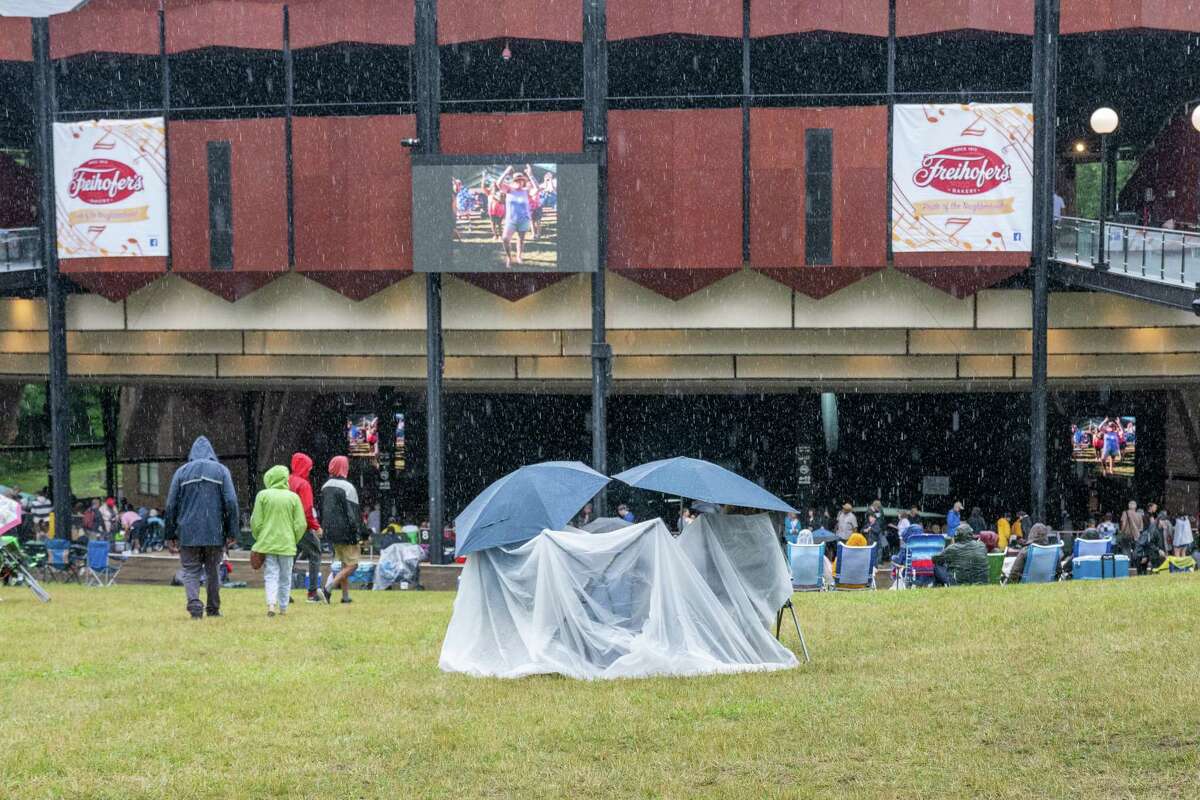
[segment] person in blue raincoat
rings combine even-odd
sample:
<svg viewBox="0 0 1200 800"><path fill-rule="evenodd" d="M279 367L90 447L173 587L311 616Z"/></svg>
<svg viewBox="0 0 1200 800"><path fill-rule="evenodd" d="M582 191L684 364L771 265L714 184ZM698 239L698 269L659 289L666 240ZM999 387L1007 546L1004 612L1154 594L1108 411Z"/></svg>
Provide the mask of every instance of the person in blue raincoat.
<svg viewBox="0 0 1200 800"><path fill-rule="evenodd" d="M210 442L205 436L198 436L192 445L188 461L174 473L169 489L164 520L164 537L179 552L188 611L193 619L200 619L206 612L209 617L220 617L220 583L219 568L225 548L236 540L239 516L238 503L234 486L228 469L220 463ZM206 583L206 605L201 605L199 598L199 586L202 573Z"/></svg>

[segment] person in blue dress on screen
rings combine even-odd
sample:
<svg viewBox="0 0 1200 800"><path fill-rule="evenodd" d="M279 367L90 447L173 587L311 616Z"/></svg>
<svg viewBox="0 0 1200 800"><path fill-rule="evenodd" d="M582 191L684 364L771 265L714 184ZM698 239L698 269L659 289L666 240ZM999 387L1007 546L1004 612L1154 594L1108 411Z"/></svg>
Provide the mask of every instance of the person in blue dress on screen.
<svg viewBox="0 0 1200 800"><path fill-rule="evenodd" d="M1111 421L1106 418L1101 427L1102 443L1101 460L1103 475L1114 475L1114 463L1121 460L1123 432L1118 422Z"/></svg>
<svg viewBox="0 0 1200 800"><path fill-rule="evenodd" d="M514 262L514 254L511 248L512 238L516 233L515 263L519 265L523 263L524 246L526 237L532 230L532 197L537 192L536 185L529 174L519 172L514 175L511 165L505 171L497 182L499 189L505 196L505 216L502 240L505 254L505 267L511 269Z"/></svg>

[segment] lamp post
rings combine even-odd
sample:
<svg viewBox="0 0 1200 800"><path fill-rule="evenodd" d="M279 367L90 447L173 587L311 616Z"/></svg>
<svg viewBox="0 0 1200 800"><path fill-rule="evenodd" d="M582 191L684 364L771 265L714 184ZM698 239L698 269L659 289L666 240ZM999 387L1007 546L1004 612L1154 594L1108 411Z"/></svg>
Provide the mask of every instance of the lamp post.
<svg viewBox="0 0 1200 800"><path fill-rule="evenodd" d="M1200 133L1200 105L1197 105L1193 110L1190 118L1193 126ZM1197 201L1197 226L1200 227L1200 185L1198 184L1197 189L1196 203Z"/></svg>
<svg viewBox="0 0 1200 800"><path fill-rule="evenodd" d="M1108 207L1110 202L1108 195L1108 136L1118 128L1119 117L1113 109L1103 106L1092 113L1090 120L1090 127L1100 137L1101 149L1101 172L1100 203L1098 227L1098 256L1093 262L1093 267L1100 272L1108 269L1107 244L1105 225Z"/></svg>

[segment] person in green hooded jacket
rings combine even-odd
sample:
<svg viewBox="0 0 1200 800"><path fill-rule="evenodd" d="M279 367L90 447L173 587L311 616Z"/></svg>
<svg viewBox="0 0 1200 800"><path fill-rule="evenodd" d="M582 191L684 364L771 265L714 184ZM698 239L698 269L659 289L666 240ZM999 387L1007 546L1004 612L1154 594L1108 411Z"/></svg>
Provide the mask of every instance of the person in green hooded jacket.
<svg viewBox="0 0 1200 800"><path fill-rule="evenodd" d="M935 585L987 584L988 580L987 548L977 537L973 528L969 523L960 523L955 530L954 541L941 552L933 556L935 568Z"/></svg>
<svg viewBox="0 0 1200 800"><path fill-rule="evenodd" d="M270 468L264 475L265 488L256 495L250 522L253 541L252 551L264 555L264 578L269 617L285 613L290 597L292 567L299 542L308 527L300 497L289 489L289 470L285 466L277 465Z"/></svg>

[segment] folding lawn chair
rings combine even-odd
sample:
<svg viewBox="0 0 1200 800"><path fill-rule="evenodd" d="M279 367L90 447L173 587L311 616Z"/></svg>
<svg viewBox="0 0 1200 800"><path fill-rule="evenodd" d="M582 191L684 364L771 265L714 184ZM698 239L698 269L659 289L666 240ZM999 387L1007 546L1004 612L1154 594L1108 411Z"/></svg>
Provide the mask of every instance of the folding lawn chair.
<svg viewBox="0 0 1200 800"><path fill-rule="evenodd" d="M788 543L787 548L793 591L823 591L829 588L825 583L824 568L824 545L814 544L805 545Z"/></svg>
<svg viewBox="0 0 1200 800"><path fill-rule="evenodd" d="M904 541L904 562L897 565L896 585L900 588L908 588L914 586L932 586L934 573L933 556L942 552L946 545L946 538L940 534L915 534Z"/></svg>
<svg viewBox="0 0 1200 800"><path fill-rule="evenodd" d="M793 591L823 591L827 589L824 578L824 545L800 545L786 542ZM812 661L790 596L777 613L775 635L778 640L780 634L785 612L790 612L798 636L806 663Z"/></svg>
<svg viewBox="0 0 1200 800"><path fill-rule="evenodd" d="M43 580L47 580L47 556L45 544L41 541L31 540L23 543L22 547L25 557L25 563L30 572L36 574Z"/></svg>
<svg viewBox="0 0 1200 800"><path fill-rule="evenodd" d="M70 542L64 539L53 539L46 542L46 550L47 556L46 565L48 577L67 583L72 581L81 582L78 563L72 556Z"/></svg>
<svg viewBox="0 0 1200 800"><path fill-rule="evenodd" d="M85 578L87 586L110 586L114 584L123 564L124 560L112 557L110 542L102 540L93 540L88 543Z"/></svg>
<svg viewBox="0 0 1200 800"><path fill-rule="evenodd" d="M1112 554L1113 542L1112 538L1106 538L1098 540L1088 540L1077 538L1074 541L1072 551L1072 557L1077 558L1081 556L1100 556Z"/></svg>
<svg viewBox="0 0 1200 800"><path fill-rule="evenodd" d="M0 536L0 576L6 581L14 581L25 584L43 602L50 602L50 596L40 585L29 570L29 563L22 547L16 537L6 536Z"/></svg>
<svg viewBox="0 0 1200 800"><path fill-rule="evenodd" d="M1029 544L1027 549L1023 571L1021 577L1021 583L1048 583L1056 580L1057 569L1061 559L1062 543L1050 545Z"/></svg>
<svg viewBox="0 0 1200 800"><path fill-rule="evenodd" d="M833 576L834 590L872 590L876 588L874 575L877 555L877 545L859 546L849 546L840 541L837 545L837 559Z"/></svg>

